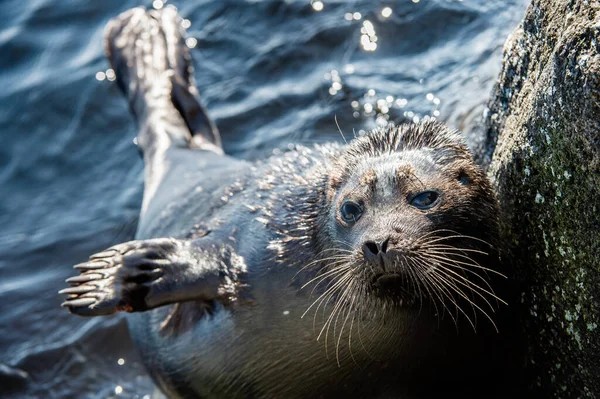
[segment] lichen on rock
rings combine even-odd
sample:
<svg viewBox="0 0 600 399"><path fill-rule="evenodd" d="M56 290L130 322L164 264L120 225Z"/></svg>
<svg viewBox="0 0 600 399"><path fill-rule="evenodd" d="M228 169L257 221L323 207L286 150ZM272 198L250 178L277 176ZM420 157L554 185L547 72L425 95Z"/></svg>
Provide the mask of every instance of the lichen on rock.
<svg viewBox="0 0 600 399"><path fill-rule="evenodd" d="M521 289L522 321L528 345L527 360L532 393L555 398L600 397L600 208L600 3L596 1L572 0L533 0L522 23L506 42L504 53L504 64L486 114L486 124L489 143L486 154L489 161L488 172L495 183L504 214L504 231L514 262L514 276Z"/></svg>

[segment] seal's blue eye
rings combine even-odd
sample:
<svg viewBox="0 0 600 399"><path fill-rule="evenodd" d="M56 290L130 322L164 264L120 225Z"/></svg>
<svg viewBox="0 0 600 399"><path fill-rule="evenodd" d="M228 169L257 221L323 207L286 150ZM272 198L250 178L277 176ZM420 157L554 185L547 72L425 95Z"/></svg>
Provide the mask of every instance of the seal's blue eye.
<svg viewBox="0 0 600 399"><path fill-rule="evenodd" d="M432 191L424 191L414 196L410 201L410 205L411 205L419 209L428 209L434 206L438 202L439 196L438 192Z"/></svg>
<svg viewBox="0 0 600 399"><path fill-rule="evenodd" d="M361 217L363 210L361 206L355 202L348 200L344 201L340 209L341 218L347 223L353 223L357 221Z"/></svg>

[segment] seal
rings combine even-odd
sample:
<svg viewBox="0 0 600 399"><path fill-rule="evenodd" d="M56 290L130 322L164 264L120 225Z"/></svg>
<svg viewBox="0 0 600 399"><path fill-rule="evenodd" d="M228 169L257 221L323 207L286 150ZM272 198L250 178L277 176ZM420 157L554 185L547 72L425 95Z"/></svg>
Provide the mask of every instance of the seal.
<svg viewBox="0 0 600 399"><path fill-rule="evenodd" d="M421 397L442 394L490 397L498 384L505 385L503 363L505 347L496 314L502 300L494 290L504 268L498 256L498 205L490 185L458 133L435 121L378 129L343 146L336 144L297 147L283 154L252 163L223 154L220 135L199 101L189 52L176 8L157 10L131 9L109 23L106 32L106 51L139 126L138 142L145 161L145 191L136 240L112 247L75 266L81 273L68 279L63 306L80 316L100 316L126 310L131 334L154 381L168 397L396 397Z"/></svg>

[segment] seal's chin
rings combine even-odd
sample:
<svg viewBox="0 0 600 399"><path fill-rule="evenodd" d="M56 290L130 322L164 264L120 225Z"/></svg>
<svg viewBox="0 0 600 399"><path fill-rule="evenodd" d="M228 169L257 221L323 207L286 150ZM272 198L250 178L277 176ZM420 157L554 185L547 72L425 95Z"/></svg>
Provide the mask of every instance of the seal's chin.
<svg viewBox="0 0 600 399"><path fill-rule="evenodd" d="M408 284L407 277L397 273L381 273L374 277L371 285L376 296L382 299L388 299L392 301L398 306L405 307L413 305L418 298L408 289Z"/></svg>

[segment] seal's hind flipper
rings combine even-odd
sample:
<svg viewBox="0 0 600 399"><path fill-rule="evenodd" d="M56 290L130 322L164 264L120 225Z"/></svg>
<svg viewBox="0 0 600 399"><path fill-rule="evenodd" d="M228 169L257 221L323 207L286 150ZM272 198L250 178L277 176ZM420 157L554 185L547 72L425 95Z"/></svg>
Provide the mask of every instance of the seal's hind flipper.
<svg viewBox="0 0 600 399"><path fill-rule="evenodd" d="M207 114L199 99L199 93L195 81L193 63L189 48L184 40L185 30L182 24L183 20L177 13L175 8L167 6L158 16L167 44L167 58L171 62L174 73L171 77L173 88L171 95L173 103L184 119L192 135L190 147L203 149L205 145L213 145L221 148L221 139L216 126Z"/></svg>
<svg viewBox="0 0 600 399"><path fill-rule="evenodd" d="M199 102L194 80L191 56L185 42L181 18L174 7L168 6L161 10L146 10L142 8L136 8L126 11L108 23L105 32L105 51L115 72L118 85L127 97L132 111L141 126L141 131L138 140L144 153L164 150L172 145L179 147L200 148L222 153L220 137L216 128ZM161 140L160 135L167 135L168 140Z"/></svg>
<svg viewBox="0 0 600 399"><path fill-rule="evenodd" d="M73 313L83 316L93 316L108 315L120 311L135 312L144 311L172 303L194 300L228 300L234 294L239 272L244 271L231 265L229 252L213 242L202 238L190 241L179 240L168 238L133 241L118 245L91 256L89 261L73 266L82 273L66 280L71 286L58 292L69 296L62 306L67 308Z"/></svg>

